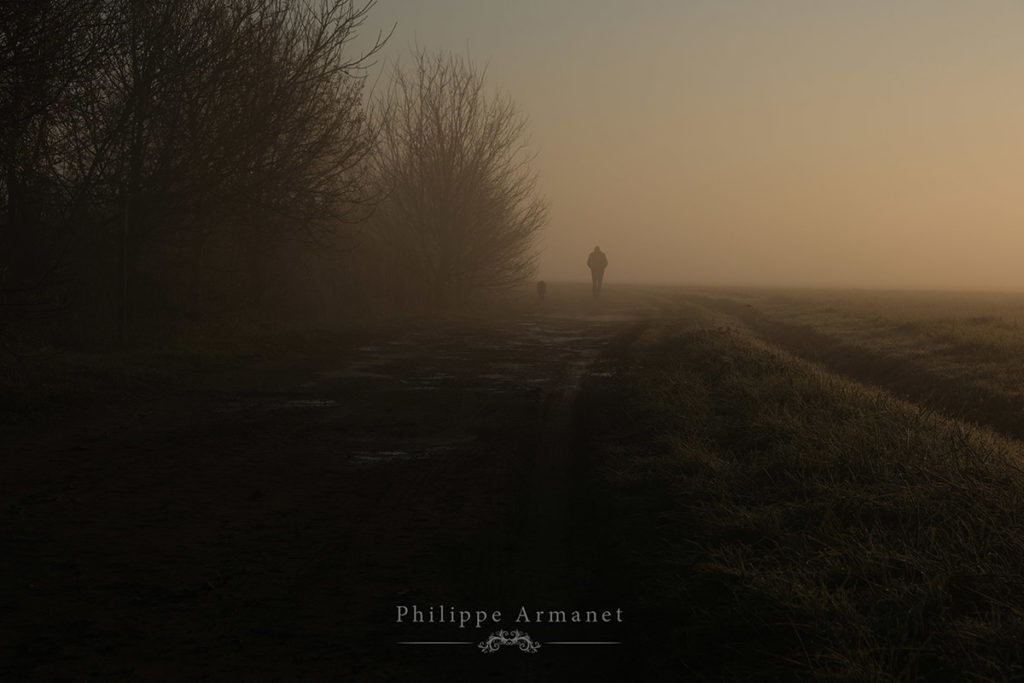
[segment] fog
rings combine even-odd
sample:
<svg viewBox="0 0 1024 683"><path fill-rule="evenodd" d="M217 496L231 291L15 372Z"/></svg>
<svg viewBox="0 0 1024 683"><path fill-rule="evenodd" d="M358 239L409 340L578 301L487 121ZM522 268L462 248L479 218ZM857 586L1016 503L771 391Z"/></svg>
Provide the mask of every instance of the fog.
<svg viewBox="0 0 1024 683"><path fill-rule="evenodd" d="M361 32L360 41L396 26L375 70L408 53L410 46L453 50L487 66L488 84L509 94L530 120L530 147L551 214L541 242L540 278L586 279L586 255L597 244L609 255L608 281L932 288L1024 288L1024 233L1018 183L1024 171L1024 5L1012 2L969 3L937 0L833 2L803 1L653 1L634 6L608 2L507 3L474 0L378 1Z"/></svg>

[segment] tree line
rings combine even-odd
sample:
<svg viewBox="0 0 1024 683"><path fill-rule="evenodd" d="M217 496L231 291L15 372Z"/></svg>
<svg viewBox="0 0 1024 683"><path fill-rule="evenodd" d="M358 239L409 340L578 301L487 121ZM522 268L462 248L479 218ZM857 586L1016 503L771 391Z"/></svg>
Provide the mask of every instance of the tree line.
<svg viewBox="0 0 1024 683"><path fill-rule="evenodd" d="M313 0L15 0L0 7L0 325L9 328L35 321L67 335L125 339L209 320L339 321L370 309L391 310L458 305L475 293L514 284L531 275L535 237L546 217L523 144L524 120L508 97L489 94L480 73L465 58L416 50L408 68L395 67L386 87L370 98L365 90L368 71L387 36L380 36L363 54L350 49L374 2Z"/></svg>

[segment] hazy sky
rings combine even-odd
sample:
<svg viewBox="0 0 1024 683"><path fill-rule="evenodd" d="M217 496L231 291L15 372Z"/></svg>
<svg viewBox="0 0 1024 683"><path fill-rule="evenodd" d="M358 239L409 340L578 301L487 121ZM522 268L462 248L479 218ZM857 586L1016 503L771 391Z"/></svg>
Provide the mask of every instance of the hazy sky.
<svg viewBox="0 0 1024 683"><path fill-rule="evenodd" d="M607 281L1024 289L1024 2L1005 0L652 0L631 3L597 0L377 0L362 34L398 24L383 58L406 57L411 45L457 51L486 66L490 86L508 93L527 116L540 185L551 206L539 276L548 280L588 278L585 257L596 244L609 254Z"/></svg>

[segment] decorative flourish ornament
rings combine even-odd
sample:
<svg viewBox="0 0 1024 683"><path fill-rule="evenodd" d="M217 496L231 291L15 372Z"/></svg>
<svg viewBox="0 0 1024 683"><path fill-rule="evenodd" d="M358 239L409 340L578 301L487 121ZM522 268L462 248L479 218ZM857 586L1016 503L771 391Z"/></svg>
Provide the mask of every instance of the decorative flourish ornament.
<svg viewBox="0 0 1024 683"><path fill-rule="evenodd" d="M541 646L540 642L534 642L528 634L519 630L507 631L501 631L493 632L486 640L479 643L478 646L483 653L490 653L497 652L502 646L507 645L517 646L521 651L529 653L536 653Z"/></svg>

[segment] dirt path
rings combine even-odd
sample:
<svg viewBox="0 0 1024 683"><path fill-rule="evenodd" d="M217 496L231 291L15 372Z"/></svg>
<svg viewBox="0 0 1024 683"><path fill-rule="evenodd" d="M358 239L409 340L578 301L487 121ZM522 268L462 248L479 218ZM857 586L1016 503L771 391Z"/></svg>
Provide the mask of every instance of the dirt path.
<svg viewBox="0 0 1024 683"><path fill-rule="evenodd" d="M550 600L565 592L567 579L565 554L568 534L569 479L572 460L572 413L582 380L599 354L600 348L587 348L569 363L565 373L549 400L539 455L530 482L530 502L527 513L533 533L526 537L518 562L520 589L525 598Z"/></svg>
<svg viewBox="0 0 1024 683"><path fill-rule="evenodd" d="M603 609L614 605L586 604L586 588L574 579L566 545L571 532L572 408L583 377L601 371L602 353L660 313L663 302L641 292L613 294L598 308L580 290L554 291L543 309L513 319L424 325L366 345L348 356L296 369L258 391L215 391L153 397L86 419L69 415L45 429L6 440L0 465L0 557L1 610L0 679L287 680L448 680L483 675L514 680L551 680L552 660L568 667L579 652L526 661L518 651L484 655L474 645L493 630L514 628L515 609ZM463 629L446 618L453 609L504 611L504 620ZM588 634L540 624L525 628L538 639L586 639ZM435 623L398 622L400 606L433 613ZM398 645L423 640L471 643L458 646Z"/></svg>

